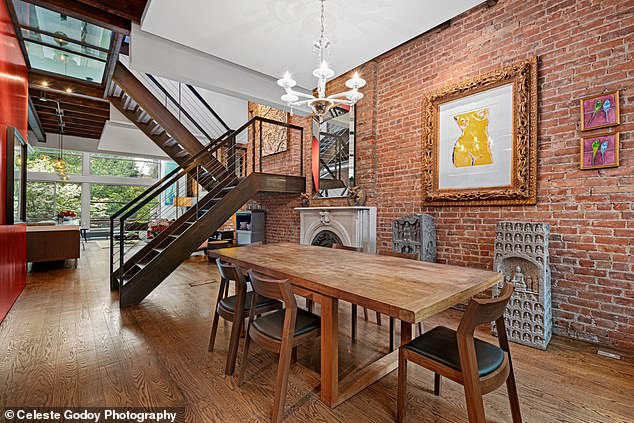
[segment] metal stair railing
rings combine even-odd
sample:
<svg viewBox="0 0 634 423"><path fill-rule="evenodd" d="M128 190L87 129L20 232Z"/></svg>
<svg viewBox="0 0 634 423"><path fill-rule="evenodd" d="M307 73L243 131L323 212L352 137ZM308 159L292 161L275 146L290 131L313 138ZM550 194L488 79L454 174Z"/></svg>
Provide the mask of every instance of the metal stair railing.
<svg viewBox="0 0 634 423"><path fill-rule="evenodd" d="M258 169L260 173L266 170L266 160L262 154L262 138L263 128L269 125L285 128L290 131L298 131L300 136L299 169L295 171L293 161L288 161L283 170L278 169L273 173L304 176L303 161L303 127L256 116L235 131L228 131L205 147L201 151L174 170L110 217L110 237L111 255L110 260L111 288L116 289L125 282L127 274L144 256L132 263L132 259L141 251L152 243L158 245L171 242L169 236L187 224L185 230L213 208L215 202L238 177L245 177ZM168 223L171 230L158 233L151 240L146 237L151 223ZM235 140L246 131L252 139L248 144L239 144ZM173 203L175 198L181 199L186 198L181 206ZM167 199L172 199L171 204L165 204ZM181 213L181 207L188 209ZM203 184L210 190L205 190Z"/></svg>

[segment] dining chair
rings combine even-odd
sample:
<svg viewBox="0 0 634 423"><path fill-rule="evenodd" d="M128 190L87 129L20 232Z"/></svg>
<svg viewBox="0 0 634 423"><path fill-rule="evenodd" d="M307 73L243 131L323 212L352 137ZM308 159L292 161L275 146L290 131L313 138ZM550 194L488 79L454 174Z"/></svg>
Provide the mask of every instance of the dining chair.
<svg viewBox="0 0 634 423"><path fill-rule="evenodd" d="M378 253L379 255L403 258L414 260L419 260L420 256L418 253L409 253L389 251L383 251ZM389 331L390 335L389 342L389 350L391 353L394 349L395 329L395 317L390 317L389 322ZM421 322L418 322L416 327L420 336L423 332L423 326Z"/></svg>
<svg viewBox="0 0 634 423"><path fill-rule="evenodd" d="M253 291L249 291L243 271L239 266L223 262L219 259L216 260L221 279L212 323L212 327L209 342L208 351L213 351L220 317L233 323L232 326L225 367L225 374L230 375L234 373L239 341L245 319L253 301ZM282 304L278 301L261 295L255 304L257 313L260 314L282 308ZM235 295L229 295L229 285L232 280L235 285Z"/></svg>
<svg viewBox="0 0 634 423"><path fill-rule="evenodd" d="M246 370L249 348L251 339L268 350L279 354L278 370L276 380L276 388L271 417L271 422L277 423L281 420L283 413L291 361L295 361L297 352L297 346L320 335L321 322L320 317L302 309L298 308L291 284L288 279L281 280L273 279L249 270L248 274L255 293L255 300L252 304L250 309L245 342L243 350L238 385L242 386ZM276 299L282 302L286 308L274 311L261 317L256 317L258 313L255 305L260 296Z"/></svg>
<svg viewBox="0 0 634 423"><path fill-rule="evenodd" d="M357 334L357 304L352 304L352 324L351 322L352 330L351 337L353 342L356 342ZM364 252L364 249L361 247L354 247L342 245L343 244L333 243L332 248L345 250L359 252ZM377 325L381 327L381 314L378 312L376 312L376 317ZM365 321L368 321L368 310L364 307L363 309L364 313L364 317Z"/></svg>
<svg viewBox="0 0 634 423"><path fill-rule="evenodd" d="M441 389L441 376L446 377L464 386L469 422L474 423L486 423L482 395L491 392L506 382L513 423L521 423L521 416L504 318L504 311L513 291L513 286L507 283L498 297L493 299L472 299L469 304L461 320L457 331L441 326L434 328L399 348L398 394L397 421L404 422L406 414L407 382L407 363L411 361L435 372L434 387L434 394L439 396ZM474 332L477 326L492 322L496 322L499 346L474 338Z"/></svg>

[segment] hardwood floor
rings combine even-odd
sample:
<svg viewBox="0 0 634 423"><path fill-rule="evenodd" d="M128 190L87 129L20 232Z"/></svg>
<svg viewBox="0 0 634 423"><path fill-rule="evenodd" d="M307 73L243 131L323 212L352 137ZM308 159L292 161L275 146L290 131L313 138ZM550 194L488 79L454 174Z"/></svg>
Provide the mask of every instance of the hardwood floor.
<svg viewBox="0 0 634 423"><path fill-rule="evenodd" d="M241 388L223 373L231 325L220 323L214 352L207 351L212 312L219 284L217 272L203 256L193 256L138 306L120 310L116 295L109 291L107 251L89 242L77 269L67 268L29 273L26 288L0 327L0 408L11 406L75 406L186 407L187 422L260 422L268 420L273 398L277 356L253 345L250 352L249 371ZM525 422L634 422L634 366L631 359L618 360L597 356L595 346L555 336L548 350L544 352L515 344L511 345L522 413ZM299 348L298 365L292 365L285 414L285 422L393 422L396 415L396 370L332 411L319 400L319 339ZM411 365L409 378L408 422L464 422L467 418L462 386L445 381L441 398L433 396L433 373ZM386 353L388 348L388 325L379 326L359 319L357 344L350 343L350 306L343 302L340 306L340 374L347 374ZM488 421L507 422L511 419L505 388L484 396ZM457 311L448 311L427 321L426 330L441 323L455 328L460 317Z"/></svg>

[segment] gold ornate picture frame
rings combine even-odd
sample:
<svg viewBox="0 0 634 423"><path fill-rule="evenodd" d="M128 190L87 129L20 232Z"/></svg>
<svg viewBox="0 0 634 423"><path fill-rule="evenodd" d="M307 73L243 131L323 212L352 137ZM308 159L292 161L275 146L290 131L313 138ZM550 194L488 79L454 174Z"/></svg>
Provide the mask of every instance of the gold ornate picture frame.
<svg viewBox="0 0 634 423"><path fill-rule="evenodd" d="M428 94L423 101L423 206L511 205L531 205L537 203L537 56L452 85Z"/></svg>

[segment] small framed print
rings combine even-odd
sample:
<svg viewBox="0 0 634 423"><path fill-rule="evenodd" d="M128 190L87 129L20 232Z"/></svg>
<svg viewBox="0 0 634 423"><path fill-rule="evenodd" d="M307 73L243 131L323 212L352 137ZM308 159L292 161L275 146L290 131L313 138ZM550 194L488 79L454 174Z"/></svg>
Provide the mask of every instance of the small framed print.
<svg viewBox="0 0 634 423"><path fill-rule="evenodd" d="M619 167L619 132L613 133L605 133L581 138L581 146L580 169L594 169L614 167Z"/></svg>
<svg viewBox="0 0 634 423"><path fill-rule="evenodd" d="M619 90L613 92L587 97L580 100L581 126L581 131L585 131L618 125L620 123L619 100Z"/></svg>

